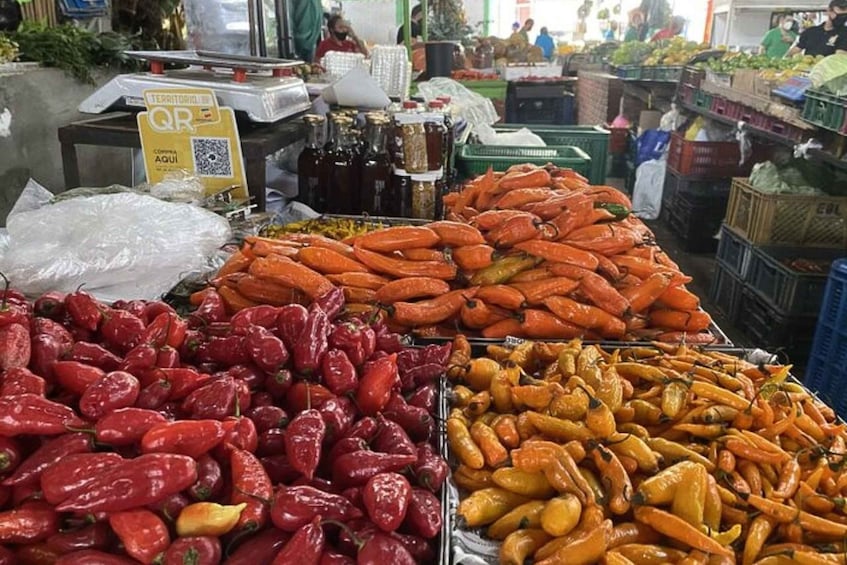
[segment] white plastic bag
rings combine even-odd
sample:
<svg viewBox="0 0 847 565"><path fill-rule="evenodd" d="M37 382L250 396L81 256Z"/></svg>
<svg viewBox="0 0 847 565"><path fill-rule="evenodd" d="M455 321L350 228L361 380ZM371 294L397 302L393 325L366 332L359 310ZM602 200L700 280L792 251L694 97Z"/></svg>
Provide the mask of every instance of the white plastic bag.
<svg viewBox="0 0 847 565"><path fill-rule="evenodd" d="M497 132L490 126L486 124L482 124L474 128L481 144L488 145L527 146L547 146L541 137L526 128L522 128L518 130L510 132Z"/></svg>
<svg viewBox="0 0 847 565"><path fill-rule="evenodd" d="M483 124L492 124L498 121L499 117L492 102L488 99L466 88L459 83L451 79L443 77L438 77L418 84L418 90L421 96L428 102L440 96L451 96L450 106L454 117L464 119L472 126L476 127Z"/></svg>
<svg viewBox="0 0 847 565"><path fill-rule="evenodd" d="M229 224L223 217L189 204L165 202L150 196L129 192L80 197L47 204L47 190L30 180L6 221L10 243L0 258L0 269L11 281L13 286L32 296L52 290L70 292L82 285L99 299L105 301L124 299L156 299L176 285L185 274L206 270L209 257L230 238Z"/></svg>
<svg viewBox="0 0 847 565"><path fill-rule="evenodd" d="M638 217L644 220L654 220L658 218L661 212L662 198L666 168L666 160L649 160L641 164L637 169L632 201L633 211Z"/></svg>

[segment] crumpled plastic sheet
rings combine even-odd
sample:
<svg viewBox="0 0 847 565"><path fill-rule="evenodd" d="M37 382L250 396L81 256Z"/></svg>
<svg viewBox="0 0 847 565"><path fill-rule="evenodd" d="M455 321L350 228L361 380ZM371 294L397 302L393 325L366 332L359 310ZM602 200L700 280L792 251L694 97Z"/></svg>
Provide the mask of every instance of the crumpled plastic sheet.
<svg viewBox="0 0 847 565"><path fill-rule="evenodd" d="M188 204L166 202L147 195L129 192L83 196L52 203L53 194L31 180L7 218L8 247L0 252L0 269L16 288L31 296L54 290L70 292L81 286L101 300L109 302L120 299L156 299L176 285L184 275L212 268L211 258L230 238L230 227L226 219L202 208Z"/></svg>
<svg viewBox="0 0 847 565"><path fill-rule="evenodd" d="M440 96L451 96L450 107L454 116L462 118L474 127L484 124L489 125L498 121L499 117L493 104L490 100L466 88L456 81L443 77L437 77L418 84L418 92L428 102Z"/></svg>

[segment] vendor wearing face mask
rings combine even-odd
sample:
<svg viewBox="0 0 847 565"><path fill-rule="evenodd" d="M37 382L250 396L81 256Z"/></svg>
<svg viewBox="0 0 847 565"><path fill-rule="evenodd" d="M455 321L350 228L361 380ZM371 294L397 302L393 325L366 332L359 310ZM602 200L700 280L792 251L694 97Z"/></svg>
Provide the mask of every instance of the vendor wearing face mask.
<svg viewBox="0 0 847 565"><path fill-rule="evenodd" d="M334 51L361 53L367 56L368 52L364 44L355 34L350 24L343 19L340 15L332 15L327 22L327 28L329 31L330 36L319 43L315 56L315 61L320 61L327 52Z"/></svg>
<svg viewBox="0 0 847 565"><path fill-rule="evenodd" d="M796 44L789 49L786 56L792 56L802 51L806 55L819 56L817 55L828 56L833 54L837 51L847 51L847 0L831 0L828 9L828 18L824 23L807 29L800 34Z"/></svg>
<svg viewBox="0 0 847 565"><path fill-rule="evenodd" d="M761 44L765 55L770 58L783 58L797 38L797 33L793 31L794 20L792 15L787 14L779 17L778 25L766 33L763 38Z"/></svg>

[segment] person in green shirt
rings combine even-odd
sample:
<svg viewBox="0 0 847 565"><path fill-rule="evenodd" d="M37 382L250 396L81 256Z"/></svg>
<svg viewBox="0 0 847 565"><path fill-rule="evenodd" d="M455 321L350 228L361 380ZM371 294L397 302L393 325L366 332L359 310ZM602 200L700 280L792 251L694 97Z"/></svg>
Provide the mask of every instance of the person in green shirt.
<svg viewBox="0 0 847 565"><path fill-rule="evenodd" d="M290 5L295 55L306 62L313 62L316 48L320 39L323 16L323 10L320 0L293 0Z"/></svg>
<svg viewBox="0 0 847 565"><path fill-rule="evenodd" d="M778 25L767 32L762 39L761 44L765 55L770 58L783 58L794 43L797 37L797 33L793 29L794 20L792 15L787 14L780 17L778 21Z"/></svg>

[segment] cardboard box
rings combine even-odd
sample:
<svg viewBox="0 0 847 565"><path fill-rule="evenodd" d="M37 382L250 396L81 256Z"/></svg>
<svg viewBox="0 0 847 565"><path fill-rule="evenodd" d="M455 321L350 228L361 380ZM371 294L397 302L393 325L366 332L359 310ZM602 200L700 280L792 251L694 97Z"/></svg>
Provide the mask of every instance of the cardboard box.
<svg viewBox="0 0 847 565"><path fill-rule="evenodd" d="M649 129L659 129L662 113L654 110L645 110L640 113L639 120L639 131L645 131Z"/></svg>

